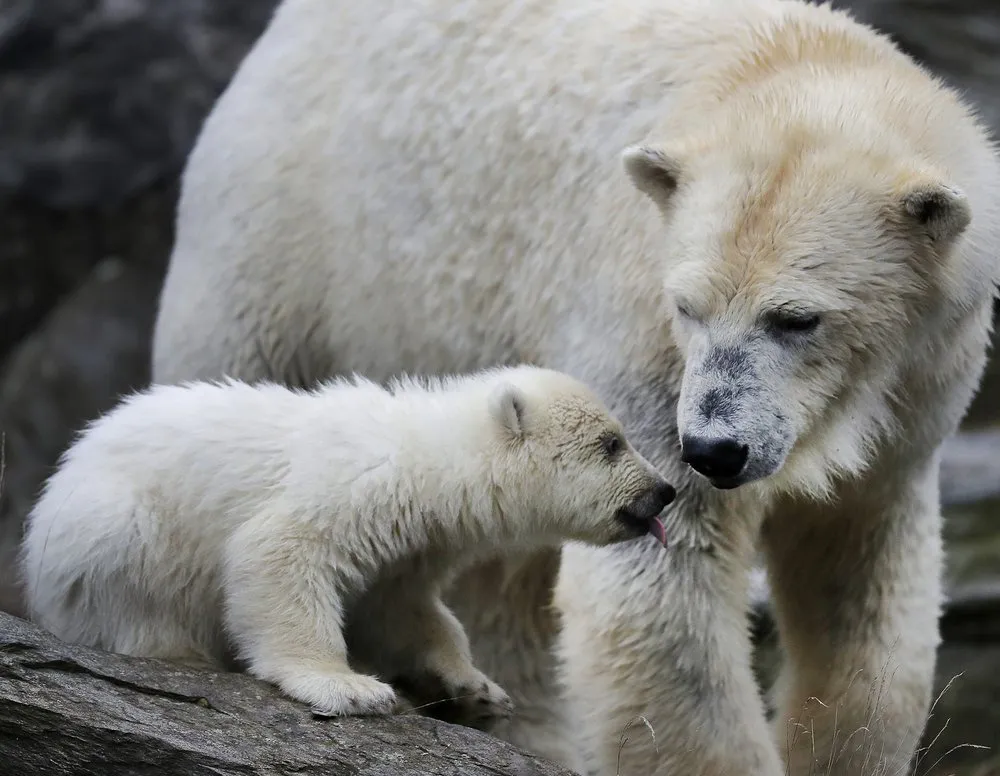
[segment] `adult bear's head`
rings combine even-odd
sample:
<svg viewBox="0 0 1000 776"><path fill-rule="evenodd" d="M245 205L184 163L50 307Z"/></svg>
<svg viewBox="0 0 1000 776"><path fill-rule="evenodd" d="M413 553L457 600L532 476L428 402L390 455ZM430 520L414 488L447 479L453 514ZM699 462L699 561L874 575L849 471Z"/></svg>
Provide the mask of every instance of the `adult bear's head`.
<svg viewBox="0 0 1000 776"><path fill-rule="evenodd" d="M648 142L625 150L624 165L633 183L659 207L666 226L662 243L663 279L675 340L687 360L677 414L683 460L719 489L767 479L768 486L823 495L836 475L862 471L881 438L898 430L917 358L923 360L920 380L927 381L927 361L985 306L996 271L981 248L970 247L976 190L998 167L973 120L944 128L942 116L907 116L884 105L878 121L871 120L875 107L844 110L845 101L831 100L828 83L795 90L775 84L720 106L714 122L696 137ZM945 134L964 149L941 150ZM741 106L740 100L764 101L767 105Z"/></svg>

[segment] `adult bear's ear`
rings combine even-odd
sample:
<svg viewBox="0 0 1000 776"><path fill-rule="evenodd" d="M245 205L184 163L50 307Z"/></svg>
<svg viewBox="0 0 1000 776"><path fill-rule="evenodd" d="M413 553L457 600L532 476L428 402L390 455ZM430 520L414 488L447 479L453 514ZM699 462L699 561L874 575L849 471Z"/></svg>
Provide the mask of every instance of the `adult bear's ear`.
<svg viewBox="0 0 1000 776"><path fill-rule="evenodd" d="M622 154L622 161L626 171L635 186L654 201L660 208L665 208L676 190L682 173L682 166L678 159L661 147L646 145L628 147Z"/></svg>
<svg viewBox="0 0 1000 776"><path fill-rule="evenodd" d="M935 243L943 246L954 241L964 232L971 222L972 214L968 200L964 193L955 187L936 180L925 180L908 184L896 197L897 219L902 218L911 233L917 233L921 230Z"/></svg>
<svg viewBox="0 0 1000 776"><path fill-rule="evenodd" d="M494 389L490 397L490 407L491 415L506 435L513 439L522 440L525 435L525 421L526 398L520 388L508 383L504 383Z"/></svg>

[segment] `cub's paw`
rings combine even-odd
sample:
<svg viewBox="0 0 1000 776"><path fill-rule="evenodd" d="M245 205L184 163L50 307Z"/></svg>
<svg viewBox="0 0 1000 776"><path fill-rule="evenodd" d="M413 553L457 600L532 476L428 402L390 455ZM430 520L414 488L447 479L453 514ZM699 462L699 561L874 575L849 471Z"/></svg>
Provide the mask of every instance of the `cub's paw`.
<svg viewBox="0 0 1000 776"><path fill-rule="evenodd" d="M496 721L509 718L514 713L514 703L505 691L497 684L486 677L481 675L473 680L453 685L449 691L457 708L462 723L477 728L487 726Z"/></svg>
<svg viewBox="0 0 1000 776"><path fill-rule="evenodd" d="M397 699L393 710L393 714L402 715L413 715L419 713L413 701L400 694L397 694Z"/></svg>
<svg viewBox="0 0 1000 776"><path fill-rule="evenodd" d="M285 679L278 684L286 694L309 705L314 715L326 717L347 716L381 716L393 714L398 709L398 700L395 692L391 686L372 677L354 673L345 672L332 674L303 674Z"/></svg>
<svg viewBox="0 0 1000 776"><path fill-rule="evenodd" d="M419 714L488 731L494 722L509 718L514 710L514 704L505 691L498 685L479 672L474 669L446 676L438 672L425 672L399 675L392 679L393 685L409 696L414 705L413 710Z"/></svg>

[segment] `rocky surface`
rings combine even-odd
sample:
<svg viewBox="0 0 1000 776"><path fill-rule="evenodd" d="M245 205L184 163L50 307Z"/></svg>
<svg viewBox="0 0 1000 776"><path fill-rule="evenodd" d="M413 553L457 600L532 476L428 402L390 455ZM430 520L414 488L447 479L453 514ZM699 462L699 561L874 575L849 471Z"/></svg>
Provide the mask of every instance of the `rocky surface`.
<svg viewBox="0 0 1000 776"><path fill-rule="evenodd" d="M139 660L63 644L24 621L0 613L0 761L17 764L17 773L28 776L281 776L291 773L320 776L499 776L572 776L569 772L470 728L411 714L392 719L359 717L336 720L314 718L306 707L282 696L275 688L244 675L191 670L154 660Z"/></svg>
<svg viewBox="0 0 1000 776"><path fill-rule="evenodd" d="M268 18L275 0L6 0L0 4L0 266L0 426L5 471L0 496L0 610L17 611L18 601L11 584L13 551L25 511L71 433L147 379L149 338L157 290L170 248L178 174L205 114ZM950 442L943 466L942 498L946 502L949 594L938 686L964 671L940 701L938 718L952 719L934 752L973 740L1000 748L1000 469L1000 359L994 358L961 436ZM992 0L837 0L892 35L909 51L980 104L984 117L1000 129L1000 6ZM961 748L948 758L958 768L993 757L993 776L1000 770L995 754ZM778 655L764 636L759 654L763 675Z"/></svg>

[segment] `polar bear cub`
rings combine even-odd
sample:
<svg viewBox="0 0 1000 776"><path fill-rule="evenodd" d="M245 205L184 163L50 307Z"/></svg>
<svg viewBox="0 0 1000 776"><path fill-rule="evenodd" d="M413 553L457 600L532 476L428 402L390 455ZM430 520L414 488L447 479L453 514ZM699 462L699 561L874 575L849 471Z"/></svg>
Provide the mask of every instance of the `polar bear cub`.
<svg viewBox="0 0 1000 776"><path fill-rule="evenodd" d="M310 392L231 380L153 387L124 399L113 411L89 425L64 455L30 515L21 560L31 618L65 641L132 655L158 657L199 665L224 665L229 648L250 673L274 684L321 715L384 714L396 707L397 695L390 682L457 700L471 719L507 716L513 707L506 693L473 666L466 634L439 597L439 590L457 568L500 549L573 540L604 546L653 532L665 544L659 513L674 499L674 490L627 441L620 425L586 386L563 374L529 365L421 381L403 377L384 387L359 377L329 382Z"/></svg>

